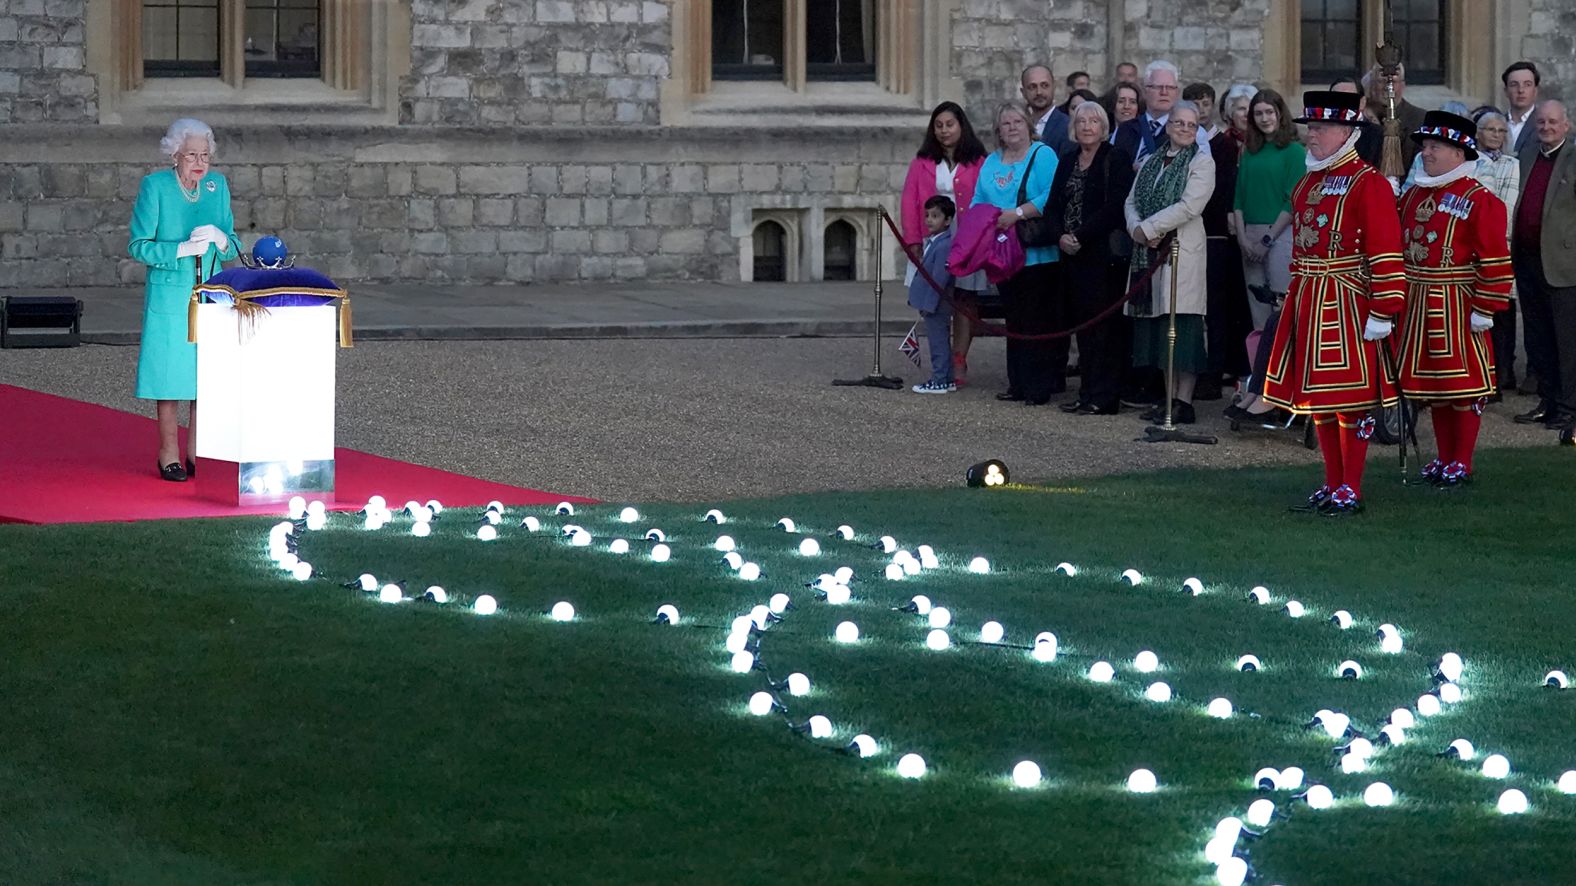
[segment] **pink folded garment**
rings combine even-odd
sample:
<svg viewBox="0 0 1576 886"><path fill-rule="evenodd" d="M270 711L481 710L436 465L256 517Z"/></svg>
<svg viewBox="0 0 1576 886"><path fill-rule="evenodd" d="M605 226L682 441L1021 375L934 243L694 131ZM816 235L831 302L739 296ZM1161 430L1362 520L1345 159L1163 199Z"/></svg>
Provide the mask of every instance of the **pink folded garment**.
<svg viewBox="0 0 1576 886"><path fill-rule="evenodd" d="M987 204L979 204L966 210L959 216L947 264L953 275L960 278L981 270L985 272L988 281L995 284L1014 276L1025 266L1025 254L1015 230L998 231L994 225L1003 210Z"/></svg>

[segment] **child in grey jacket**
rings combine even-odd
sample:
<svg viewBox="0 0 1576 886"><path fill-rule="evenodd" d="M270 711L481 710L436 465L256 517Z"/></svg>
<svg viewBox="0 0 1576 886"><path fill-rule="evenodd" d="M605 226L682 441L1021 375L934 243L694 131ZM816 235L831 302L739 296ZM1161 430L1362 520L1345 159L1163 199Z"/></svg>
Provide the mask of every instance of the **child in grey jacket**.
<svg viewBox="0 0 1576 886"><path fill-rule="evenodd" d="M925 325L931 368L931 378L926 382L911 387L915 393L940 394L955 392L950 331L953 313L951 297L954 279L946 265L952 242L951 224L956 210L953 202L945 196L935 195L924 203L927 236L923 242L920 265L942 290L937 289L924 274L916 273L908 289L908 304L919 311Z"/></svg>

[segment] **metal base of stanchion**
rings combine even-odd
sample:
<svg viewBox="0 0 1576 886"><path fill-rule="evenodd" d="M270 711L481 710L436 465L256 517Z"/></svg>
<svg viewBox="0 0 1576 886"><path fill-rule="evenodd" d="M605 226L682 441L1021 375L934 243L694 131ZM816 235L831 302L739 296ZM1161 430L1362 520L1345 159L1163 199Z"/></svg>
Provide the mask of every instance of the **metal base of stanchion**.
<svg viewBox="0 0 1576 886"><path fill-rule="evenodd" d="M1139 442L1153 443L1172 442L1206 445L1215 445L1218 441L1215 436L1192 434L1175 427L1155 426L1146 427L1145 436Z"/></svg>
<svg viewBox="0 0 1576 886"><path fill-rule="evenodd" d="M870 374L861 379L834 379L831 383L835 386L862 386L882 388L893 390L901 390L904 386L903 380L878 374Z"/></svg>

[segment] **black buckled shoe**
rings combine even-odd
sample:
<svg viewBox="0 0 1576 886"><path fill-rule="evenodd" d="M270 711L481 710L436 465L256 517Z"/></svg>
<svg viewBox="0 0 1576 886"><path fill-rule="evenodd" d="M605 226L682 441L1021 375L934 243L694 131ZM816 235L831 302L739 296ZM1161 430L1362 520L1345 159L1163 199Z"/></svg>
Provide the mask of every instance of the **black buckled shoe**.
<svg viewBox="0 0 1576 886"><path fill-rule="evenodd" d="M1453 461L1442 469L1436 481L1437 487L1441 489L1453 489L1471 483L1472 475L1460 461Z"/></svg>
<svg viewBox="0 0 1576 886"><path fill-rule="evenodd" d="M1427 463L1420 471L1420 478L1431 483L1435 483L1439 482L1441 475L1447 466L1441 460L1436 458Z"/></svg>
<svg viewBox="0 0 1576 886"><path fill-rule="evenodd" d="M185 482L188 478L188 474L185 468L178 462L173 462L159 467L159 474L163 480L173 482Z"/></svg>
<svg viewBox="0 0 1576 886"><path fill-rule="evenodd" d="M1362 502L1348 485L1344 484L1334 491L1320 513L1328 517L1348 517L1357 515L1363 511L1364 507Z"/></svg>
<svg viewBox="0 0 1576 886"><path fill-rule="evenodd" d="M1514 417L1513 422L1520 424L1536 424L1544 422L1554 411L1553 405L1547 401L1541 401L1530 410Z"/></svg>
<svg viewBox="0 0 1576 886"><path fill-rule="evenodd" d="M1024 400L1023 395L1017 392L1009 390L1009 391L1000 392L995 395L995 399L999 401L1015 402Z"/></svg>
<svg viewBox="0 0 1576 886"><path fill-rule="evenodd" d="M1303 504L1290 506L1289 510L1298 513L1316 513L1322 510L1329 500L1334 491L1329 486L1322 485L1311 493Z"/></svg>

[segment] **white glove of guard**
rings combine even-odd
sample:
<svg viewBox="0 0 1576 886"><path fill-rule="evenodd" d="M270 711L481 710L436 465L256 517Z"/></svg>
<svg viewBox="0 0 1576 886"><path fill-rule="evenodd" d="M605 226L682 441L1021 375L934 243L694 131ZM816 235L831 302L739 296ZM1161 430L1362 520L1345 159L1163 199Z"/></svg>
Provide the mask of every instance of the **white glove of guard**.
<svg viewBox="0 0 1576 886"><path fill-rule="evenodd" d="M1470 317L1470 325L1472 333L1481 333L1490 330L1494 324L1494 319L1490 316L1484 316L1473 312Z"/></svg>
<svg viewBox="0 0 1576 886"><path fill-rule="evenodd" d="M203 255L206 251L210 241L200 237L194 232L193 237L179 244L177 248L177 256L181 258Z"/></svg>
<svg viewBox="0 0 1576 886"><path fill-rule="evenodd" d="M1393 322L1379 320L1373 317L1369 317L1366 322L1363 334L1364 341L1374 341L1390 335L1393 330Z"/></svg>
<svg viewBox="0 0 1576 886"><path fill-rule="evenodd" d="M228 238L226 234L215 226L210 224L197 227L193 232L193 238L199 236L212 243L221 251L228 247Z"/></svg>
<svg viewBox="0 0 1576 886"><path fill-rule="evenodd" d="M1399 197L1402 192L1402 183L1399 178L1392 176L1386 176L1387 180L1391 186L1394 196Z"/></svg>

